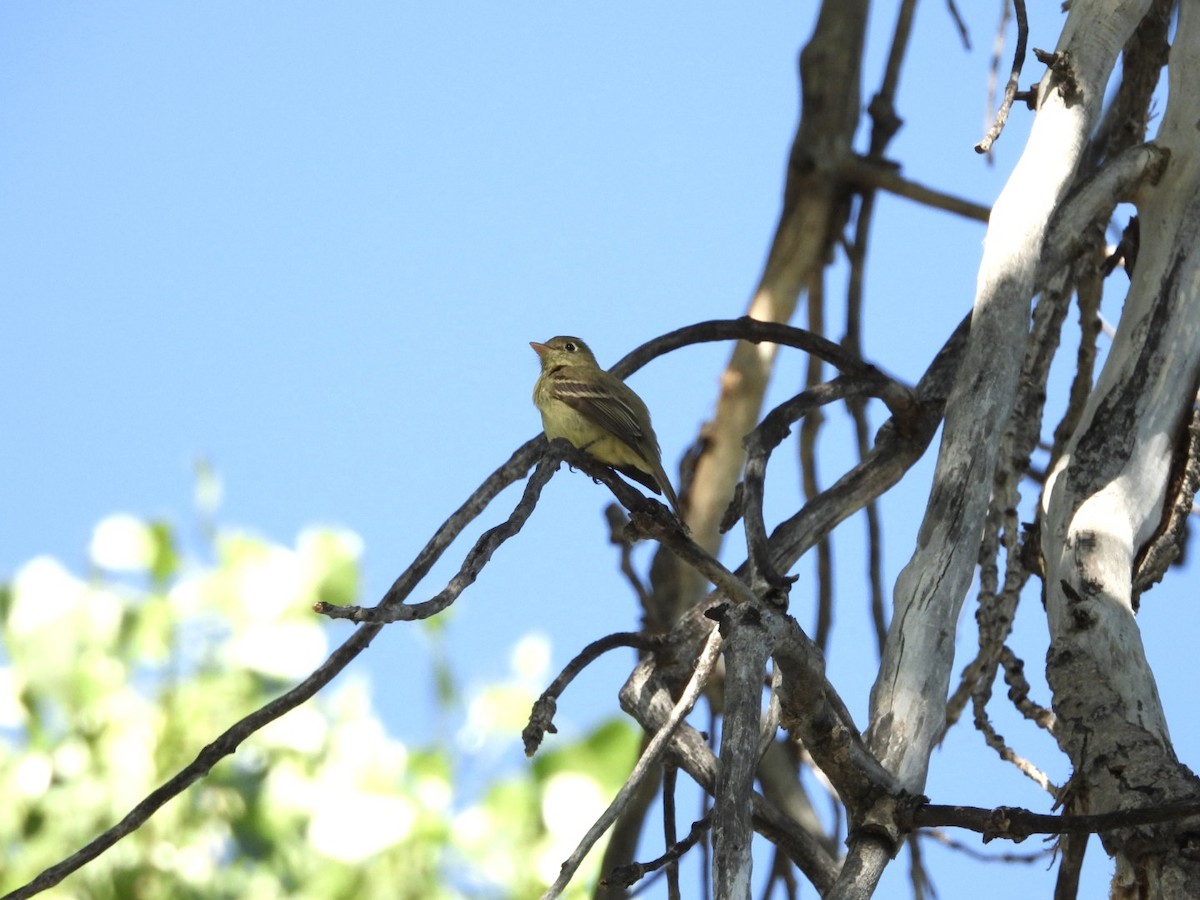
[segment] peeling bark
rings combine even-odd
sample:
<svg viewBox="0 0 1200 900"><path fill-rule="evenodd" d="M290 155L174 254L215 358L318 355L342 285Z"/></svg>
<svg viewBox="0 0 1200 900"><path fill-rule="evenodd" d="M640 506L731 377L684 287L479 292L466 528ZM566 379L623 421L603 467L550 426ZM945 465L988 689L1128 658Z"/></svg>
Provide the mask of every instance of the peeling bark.
<svg viewBox="0 0 1200 900"><path fill-rule="evenodd" d="M1037 114L1025 150L992 210L978 278L971 333L956 385L950 395L933 485L913 556L896 581L894 596L895 611L871 699L869 747L909 791L920 792L925 784L931 750L943 731L957 623L975 566L991 493L1000 443L1015 402L1043 238L1054 213L1067 194L1100 114L1106 87L1118 55L1149 8L1149 0L1074 2L1050 65L1039 86ZM890 847L870 836L851 844L849 861L833 896L855 896L868 885L860 879L879 872Z"/></svg>
<svg viewBox="0 0 1200 900"><path fill-rule="evenodd" d="M895 595L896 610L881 671L872 694L871 745L884 762L913 791L923 788L932 742L941 731L958 615L974 569L998 448L991 435L1002 433L1013 404L1043 235L1056 207L1064 195L1100 111L1104 90L1118 53L1148 7L1149 3L1075 2L1057 49L1059 59L1069 61L1069 70L1048 71L1040 86L1040 105L1027 147L993 210L981 264L971 334L957 384L948 401L945 429L931 495L914 555L897 580Z"/></svg>
<svg viewBox="0 0 1200 900"><path fill-rule="evenodd" d="M1200 9L1183 3L1170 63L1170 97L1156 145L1171 156L1159 183L1140 194L1141 249L1120 325L1080 424L1047 483L1042 551L1047 565L1046 601L1052 639L1046 662L1058 720L1057 739L1074 763L1074 809L1099 812L1153 805L1195 793L1200 783L1176 758L1153 674L1144 653L1133 605L1133 575L1139 551L1159 529L1171 501L1166 495L1177 447L1184 440L1200 370L1200 165L1196 152L1196 124L1200 119ZM1200 839L1200 822L1190 821L1104 833L1105 849L1119 858L1114 890L1163 897L1200 897L1200 862L1190 850Z"/></svg>

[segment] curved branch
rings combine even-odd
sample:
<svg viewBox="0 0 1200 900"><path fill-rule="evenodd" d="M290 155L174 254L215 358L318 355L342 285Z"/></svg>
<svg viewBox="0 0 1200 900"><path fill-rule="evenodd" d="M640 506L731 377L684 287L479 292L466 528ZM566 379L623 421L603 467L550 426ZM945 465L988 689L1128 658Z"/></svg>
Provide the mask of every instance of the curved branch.
<svg viewBox="0 0 1200 900"><path fill-rule="evenodd" d="M1028 36L1028 23L1024 0L1014 0L1017 23L1017 38L1013 63L1004 92L1004 97L993 122L985 136L974 148L979 155L989 153L993 144L999 137L1005 125L1017 92L1018 83L1025 58Z"/></svg>
<svg viewBox="0 0 1200 900"><path fill-rule="evenodd" d="M617 867L601 880L601 884L605 886L613 885L628 888L647 875L681 859L684 854L696 844L711 826L712 822L712 810L693 823L688 834L683 840L671 843L667 851L656 859L643 863L637 862Z"/></svg>
<svg viewBox="0 0 1200 900"><path fill-rule="evenodd" d="M532 757L540 745L545 733L557 733L552 721L557 705L557 699L571 682L589 665L605 653L621 647L631 647L644 652L652 652L661 648L665 642L661 635L648 635L636 632L610 634L589 644L574 657L538 698L533 705L528 723L522 734L526 757Z"/></svg>
<svg viewBox="0 0 1200 900"><path fill-rule="evenodd" d="M742 496L742 516L745 526L751 585L762 579L771 589L782 590L792 583L774 568L770 556L763 512L766 466L772 452L790 432L791 424L819 407L852 396L874 393L870 384L860 379L839 378L806 390L773 409L752 432L742 440L747 452L746 470Z"/></svg>
<svg viewBox="0 0 1200 900"><path fill-rule="evenodd" d="M629 353L609 369L617 377L626 378L657 356L693 344L733 340L789 346L819 357L846 375L855 376L878 385L879 395L893 414L912 414L914 402L909 388L842 346L810 331L781 323L766 322L744 316L736 319L711 320L682 327L647 342Z"/></svg>

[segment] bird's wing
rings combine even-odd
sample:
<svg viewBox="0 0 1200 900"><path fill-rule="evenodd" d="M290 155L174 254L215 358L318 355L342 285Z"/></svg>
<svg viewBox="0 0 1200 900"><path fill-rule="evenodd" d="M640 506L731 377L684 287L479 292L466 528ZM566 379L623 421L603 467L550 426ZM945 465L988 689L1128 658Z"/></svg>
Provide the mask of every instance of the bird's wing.
<svg viewBox="0 0 1200 900"><path fill-rule="evenodd" d="M604 373L607 377L597 380L592 372L585 379L577 367L566 367L557 371L552 382L555 397L573 408L590 420L640 453L644 453L647 443L656 449L656 440L647 434L638 421L637 409L644 406L635 393L616 377ZM642 417L649 418L643 408Z"/></svg>
<svg viewBox="0 0 1200 900"><path fill-rule="evenodd" d="M581 370L577 367L564 367L555 371L551 380L554 397L568 405L633 450L640 462L614 465L618 470L659 494L665 491L673 509L679 514L679 502L661 463L661 451L649 420L648 410L636 393L619 379L604 371L599 379L592 370ZM639 425L639 416L648 426Z"/></svg>

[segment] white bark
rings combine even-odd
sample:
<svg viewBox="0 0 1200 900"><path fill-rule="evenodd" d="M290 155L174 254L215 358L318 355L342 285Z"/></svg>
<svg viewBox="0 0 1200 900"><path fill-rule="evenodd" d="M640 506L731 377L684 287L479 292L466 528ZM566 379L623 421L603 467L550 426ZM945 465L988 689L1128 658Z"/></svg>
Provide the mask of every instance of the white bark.
<svg viewBox="0 0 1200 900"><path fill-rule="evenodd" d="M1141 248L1119 329L1081 422L1047 484L1044 502L1043 552L1046 562L1046 597L1052 640L1047 666L1059 720L1058 739L1073 759L1089 811L1104 811L1162 801L1196 789L1195 778L1176 761L1154 679L1144 653L1132 605L1132 573L1138 552L1162 523L1170 470L1200 374L1200 86L1200 12L1194 3L1183 3L1169 65L1169 100L1157 144L1171 154L1158 186L1144 190L1140 204ZM1199 882L1195 864L1183 861L1169 877L1172 841L1157 841L1155 866L1124 859L1121 867L1154 896L1193 896ZM1109 852L1125 853L1123 839L1107 836ZM1119 772L1110 764L1120 758Z"/></svg>
<svg viewBox="0 0 1200 900"><path fill-rule="evenodd" d="M1011 411L1023 354L1038 259L1048 222L1070 184L1076 166L1100 112L1104 91L1119 51L1149 6L1148 1L1076 0L1056 49L1064 55L1063 75L1048 72L1041 85L1038 111L1025 151L992 211L978 279L971 336L959 378L948 402L944 433L930 498L914 555L896 582L894 615L878 680L872 692L871 747L908 789L919 792L924 785L931 748L942 728L958 618L975 565L999 442L993 436L1002 433Z"/></svg>

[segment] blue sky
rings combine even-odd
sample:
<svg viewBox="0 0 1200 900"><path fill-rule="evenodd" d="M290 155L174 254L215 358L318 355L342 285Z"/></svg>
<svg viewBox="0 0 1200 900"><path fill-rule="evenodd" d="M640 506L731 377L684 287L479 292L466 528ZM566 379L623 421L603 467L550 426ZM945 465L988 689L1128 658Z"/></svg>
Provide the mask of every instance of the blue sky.
<svg viewBox="0 0 1200 900"><path fill-rule="evenodd" d="M0 9L0 318L4 424L0 577L44 552L80 568L93 524L115 510L169 517L193 540L192 462L208 457L227 486L220 519L287 543L309 523L342 524L364 537L368 597L377 597L451 510L540 425L529 398L538 363L527 343L561 333L584 335L606 365L648 338L693 321L742 314L778 215L784 162L797 117L796 53L811 28L812 4L424 4L8 2ZM447 642L469 685L505 676L510 647L530 630L549 638L557 667L593 637L637 626L635 603L617 575L600 513L608 497L585 477L560 473L524 534L505 548L454 608ZM909 177L987 204L996 196L1021 147L1027 114L1016 110L991 167L971 149L982 133L987 66L999 4L962 4L976 49L964 51L942 6L922 6L898 101L905 125L890 149ZM868 274L866 350L874 363L912 382L970 304L983 227L883 196ZM657 361L630 380L653 411L669 471L711 409L727 348L706 345ZM859 520L837 533L839 621L829 669L862 723L875 656L864 613ZM431 730L425 641L393 625L363 663L392 729L419 743ZM963 728L935 755L930 792L938 802L1049 804ZM931 869L944 896L1047 885L1041 865L1003 874L930 848ZM910 554L931 471L927 459L885 503L887 586ZM578 727L611 712L626 660L606 660L567 697L560 717ZM1183 589L1167 585L1149 595L1141 617L1152 662L1170 674ZM1200 737L1183 718L1189 684L1159 674L1183 759L1196 759ZM1017 622L1030 673L1039 678L1046 631L1034 598ZM864 104L878 83L893 13L882 11L869 40ZM849 465L846 423L833 415L822 465L827 480ZM1054 759L1049 741L1013 719L1000 727L1027 755ZM1052 48L1060 22L1056 8L1033 9L1031 46ZM773 465L777 517L797 502L784 450ZM772 397L788 397L803 375L803 357L783 357ZM421 596L433 594L465 553L465 544L436 569ZM1104 884L1109 864L1093 843L1087 877ZM890 870L882 897L906 890L906 863ZM504 517L516 497L504 496L482 529ZM798 590L793 611L806 624L812 612ZM514 733L503 764L521 766ZM1115 320L1121 297L1105 300Z"/></svg>

